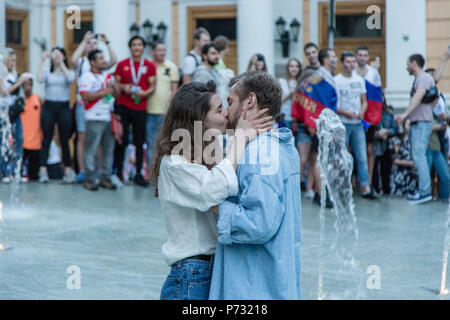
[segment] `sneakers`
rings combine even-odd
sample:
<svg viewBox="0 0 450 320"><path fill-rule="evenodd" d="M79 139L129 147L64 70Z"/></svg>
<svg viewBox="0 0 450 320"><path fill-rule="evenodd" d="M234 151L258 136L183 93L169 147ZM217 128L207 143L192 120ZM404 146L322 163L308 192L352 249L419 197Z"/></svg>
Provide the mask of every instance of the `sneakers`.
<svg viewBox="0 0 450 320"><path fill-rule="evenodd" d="M28 177L24 176L22 177L21 178L20 182L23 183L28 183L29 181Z"/></svg>
<svg viewBox="0 0 450 320"><path fill-rule="evenodd" d="M5 176L2 180L3 183L7 183L8 184L12 182L12 178L8 176L6 178Z"/></svg>
<svg viewBox="0 0 450 320"><path fill-rule="evenodd" d="M332 209L334 206L332 202L327 193L327 195L325 203L325 207L328 209ZM320 206L321 206L321 196L317 193L315 193L313 200L314 203Z"/></svg>
<svg viewBox="0 0 450 320"><path fill-rule="evenodd" d="M428 202L432 200L432 197L431 192L430 194L424 195L417 194L417 195L413 197L414 198L410 200L409 203L413 205L416 205Z"/></svg>
<svg viewBox="0 0 450 320"><path fill-rule="evenodd" d="M63 181L66 183L74 183L76 178L76 177L75 173L73 169L69 167L68 166L65 170L65 174L63 178Z"/></svg>
<svg viewBox="0 0 450 320"><path fill-rule="evenodd" d="M141 174L140 174L136 175L136 176L134 180L135 184L143 187L148 187L149 183L143 178Z"/></svg>
<svg viewBox="0 0 450 320"><path fill-rule="evenodd" d="M124 184L119 178L117 175L112 175L111 178L111 182L119 188L121 188L125 185Z"/></svg>
<svg viewBox="0 0 450 320"><path fill-rule="evenodd" d="M94 182L86 180L84 182L84 188L91 191L97 191L99 189L98 184L97 186Z"/></svg>
<svg viewBox="0 0 450 320"><path fill-rule="evenodd" d="M48 175L47 170L45 170L41 169L39 175L39 182L43 183L47 183L49 182L49 178Z"/></svg>
<svg viewBox="0 0 450 320"><path fill-rule="evenodd" d="M305 191L304 194L307 199L314 199L315 196L315 192L311 189L312 190Z"/></svg>
<svg viewBox="0 0 450 320"><path fill-rule="evenodd" d="M111 190L116 190L117 188L117 186L110 181L112 180L108 180L103 178L101 180L100 178L99 187L100 187Z"/></svg>
<svg viewBox="0 0 450 320"><path fill-rule="evenodd" d="M84 182L85 178L85 173L81 171L77 174L76 178L76 182L79 183L80 183Z"/></svg>
<svg viewBox="0 0 450 320"><path fill-rule="evenodd" d="M378 194L377 196L374 190L372 189L369 191L361 194L361 195L363 198L373 200L378 200L379 198Z"/></svg>

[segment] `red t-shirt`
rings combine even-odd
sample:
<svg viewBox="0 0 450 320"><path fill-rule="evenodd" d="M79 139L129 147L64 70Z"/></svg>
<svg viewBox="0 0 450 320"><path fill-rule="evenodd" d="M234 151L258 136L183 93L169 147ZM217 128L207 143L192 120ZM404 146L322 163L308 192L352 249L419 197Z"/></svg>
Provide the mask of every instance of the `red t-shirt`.
<svg viewBox="0 0 450 320"><path fill-rule="evenodd" d="M153 62L152 62L144 58L143 69L142 74L140 78L139 83L140 88L144 91L148 89L150 85L149 78L156 75L156 68ZM133 84L132 73L130 69L130 57L119 62L116 69L114 75L121 77L120 83L125 84ZM147 98L140 98L140 102L136 104L134 99L129 95L124 92L122 92L117 101L117 105L123 105L133 110L146 110L147 106ZM136 76L138 75L138 71L140 63L139 61L134 63L134 67Z"/></svg>

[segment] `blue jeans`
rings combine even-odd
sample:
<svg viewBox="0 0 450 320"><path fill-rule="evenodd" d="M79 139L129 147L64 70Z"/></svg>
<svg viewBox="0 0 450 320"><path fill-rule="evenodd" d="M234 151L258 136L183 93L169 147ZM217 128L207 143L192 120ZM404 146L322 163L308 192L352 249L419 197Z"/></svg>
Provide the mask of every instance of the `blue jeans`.
<svg viewBox="0 0 450 320"><path fill-rule="evenodd" d="M367 158L366 135L362 123L356 124L348 124L344 123L346 130L346 145L348 149L349 144L352 149L354 160L355 158L357 173L357 177L361 187L369 186L368 162Z"/></svg>
<svg viewBox="0 0 450 320"><path fill-rule="evenodd" d="M433 123L431 122L420 121L414 124L411 124L409 134L409 142L410 140L412 158L417 171L419 182L419 192L422 196L431 194L431 184L430 169L428 163L426 154L430 135L431 135Z"/></svg>
<svg viewBox="0 0 450 320"><path fill-rule="evenodd" d="M146 123L146 133L147 155L147 161L149 165L149 169L150 168L150 164L152 160L152 155L155 141L157 137L158 132L161 127L164 120L164 115L151 114L147 114Z"/></svg>
<svg viewBox="0 0 450 320"><path fill-rule="evenodd" d="M214 259L210 261L205 261L197 259L188 258L177 262L171 266L171 270L161 290L160 300L208 300L211 282Z"/></svg>
<svg viewBox="0 0 450 320"><path fill-rule="evenodd" d="M439 177L440 181L440 190L439 195L441 199L448 200L450 195L450 178L449 169L446 161L441 151L437 151L428 149L426 152L427 158L427 162L430 169L434 168Z"/></svg>

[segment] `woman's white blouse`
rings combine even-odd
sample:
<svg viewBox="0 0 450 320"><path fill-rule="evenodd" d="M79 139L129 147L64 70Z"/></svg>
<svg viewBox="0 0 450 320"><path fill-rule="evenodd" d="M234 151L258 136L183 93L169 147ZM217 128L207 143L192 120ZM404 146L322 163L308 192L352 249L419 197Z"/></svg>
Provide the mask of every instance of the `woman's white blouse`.
<svg viewBox="0 0 450 320"><path fill-rule="evenodd" d="M224 159L210 170L205 166L188 162L184 157L177 155L164 156L161 162L158 180L158 193L162 211L166 225L169 240L162 246L162 253L169 265L188 257L198 255L211 255L215 253L218 236L215 215L208 209L221 203L229 197L238 194L238 183L236 173L230 161Z"/></svg>

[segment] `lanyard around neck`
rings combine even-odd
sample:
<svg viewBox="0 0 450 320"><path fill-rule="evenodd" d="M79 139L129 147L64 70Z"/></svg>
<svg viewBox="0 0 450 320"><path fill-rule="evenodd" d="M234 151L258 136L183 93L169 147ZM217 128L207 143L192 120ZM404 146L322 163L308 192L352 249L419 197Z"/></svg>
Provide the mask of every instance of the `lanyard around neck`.
<svg viewBox="0 0 450 320"><path fill-rule="evenodd" d="M144 58L142 57L140 61L140 62L137 75L136 76L136 71L134 65L133 59L131 57L130 60L129 60L131 72L133 84L138 85L143 71Z"/></svg>

